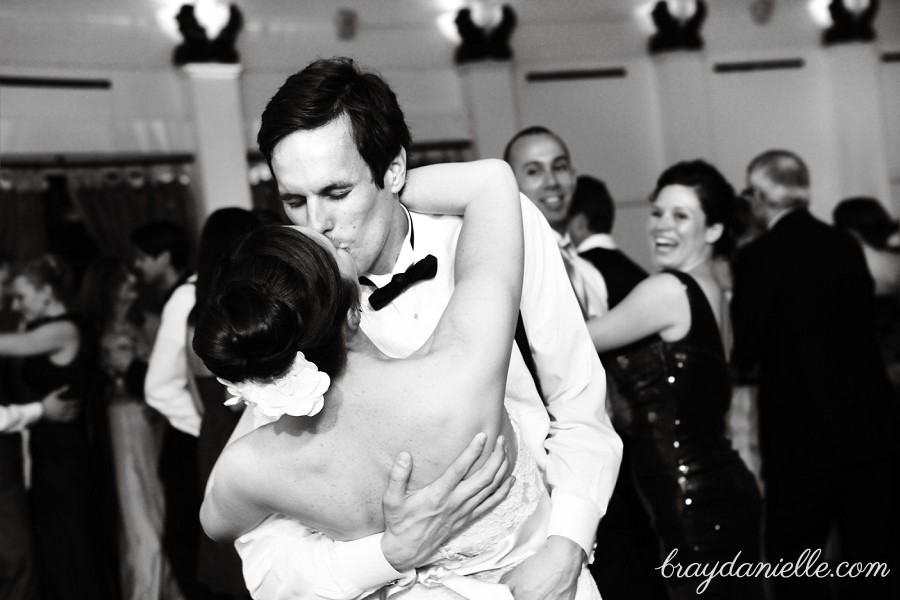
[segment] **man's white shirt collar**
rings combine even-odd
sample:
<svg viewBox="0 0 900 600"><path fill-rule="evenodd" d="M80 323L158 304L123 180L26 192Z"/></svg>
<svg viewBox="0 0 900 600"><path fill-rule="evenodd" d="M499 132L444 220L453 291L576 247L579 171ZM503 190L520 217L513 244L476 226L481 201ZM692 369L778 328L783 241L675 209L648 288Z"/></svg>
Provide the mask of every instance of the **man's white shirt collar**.
<svg viewBox="0 0 900 600"><path fill-rule="evenodd" d="M579 254L596 248L600 248L610 250L614 250L618 249L616 244L611 235L603 233L595 233L584 239L581 243L577 245L576 250Z"/></svg>

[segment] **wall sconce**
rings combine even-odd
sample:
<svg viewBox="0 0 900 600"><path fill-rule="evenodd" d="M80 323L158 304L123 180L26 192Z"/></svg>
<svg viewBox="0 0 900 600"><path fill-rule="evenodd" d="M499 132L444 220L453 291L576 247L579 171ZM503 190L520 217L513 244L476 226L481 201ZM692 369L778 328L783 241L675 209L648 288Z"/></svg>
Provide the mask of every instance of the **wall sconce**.
<svg viewBox="0 0 900 600"><path fill-rule="evenodd" d="M198 19L201 6L212 7L218 0L208 0L203 4L182 4L175 19L184 41L174 49L172 61L175 66L182 66L186 64L211 62L224 63L239 63L239 55L235 47L237 37L243 26L243 14L235 4L228 6L228 19L212 40L206 28Z"/></svg>
<svg viewBox="0 0 900 600"><path fill-rule="evenodd" d="M656 30L650 38L648 45L648 49L651 54L681 50L699 50L703 48L704 44L701 34L701 29L707 15L707 7L704 0L660 0L655 3L650 14Z"/></svg>
<svg viewBox="0 0 900 600"><path fill-rule="evenodd" d="M812 0L807 6L814 19L825 27L822 36L822 43L826 46L836 44L856 42L872 42L876 36L873 26L873 22L878 9L878 0L822 0Z"/></svg>
<svg viewBox="0 0 900 600"><path fill-rule="evenodd" d="M460 64L490 59L501 60L510 60L513 55L509 40L517 22L517 17L512 7L506 4L501 6L494 0L476 0L458 11L455 22L461 41L455 52L455 63Z"/></svg>

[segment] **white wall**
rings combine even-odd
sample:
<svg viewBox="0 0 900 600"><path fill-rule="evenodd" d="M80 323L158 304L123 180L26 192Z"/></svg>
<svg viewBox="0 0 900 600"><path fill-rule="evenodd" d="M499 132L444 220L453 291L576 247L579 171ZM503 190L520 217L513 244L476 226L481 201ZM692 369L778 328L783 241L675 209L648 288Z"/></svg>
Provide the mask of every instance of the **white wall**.
<svg viewBox="0 0 900 600"><path fill-rule="evenodd" d="M568 140L578 170L606 179L620 205L619 223L627 240L642 238L643 202L660 170L675 160L701 154L718 165L738 188L742 185L743 166L756 153L774 145L794 148L810 161L816 197L814 209L824 217L841 195L872 192L896 210L900 202L900 63L878 63L880 52L900 50L900 0L883 0L877 20L878 41L870 47L873 59L864 78L837 75L834 59L819 45L820 29L810 18L804 1L778 2L771 21L762 27L751 22L746 0L715 0L703 31L707 47L702 53L651 58L645 52L647 36L632 13L639 0L569 0L551 3L534 0L512 0L520 19L514 36L516 97L509 111L522 126L539 122L557 130ZM184 76L169 64L175 42L159 31L153 1L127 0L111 3L82 0L7 0L0 12L0 76L106 78L113 84L110 90L64 90L0 87L0 154L79 152L195 152L194 119ZM333 27L334 3L324 1L245 3L246 26L237 44L242 56L241 103L247 146L254 149L259 113L283 80L316 56L348 55L381 72L396 90L418 141L476 138L459 70L452 63L453 44L439 33L434 16L455 3L419 0L346 0L360 14L356 40L338 41ZM526 84L527 72L563 69L593 69L625 66L628 78ZM803 57L804 70L714 74L711 65L724 61ZM860 121L848 129L846 101L857 96L867 98ZM869 148L853 133L858 128L882 132ZM646 256L645 243L628 241L635 255ZM856 90L841 88L848 81L868 88Z"/></svg>

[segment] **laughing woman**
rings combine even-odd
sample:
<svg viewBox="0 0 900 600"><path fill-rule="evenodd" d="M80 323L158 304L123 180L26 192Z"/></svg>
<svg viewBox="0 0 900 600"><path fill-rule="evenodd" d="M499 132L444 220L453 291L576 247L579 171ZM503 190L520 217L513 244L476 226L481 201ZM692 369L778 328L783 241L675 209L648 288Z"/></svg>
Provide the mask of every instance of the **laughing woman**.
<svg viewBox="0 0 900 600"><path fill-rule="evenodd" d="M703 161L681 162L663 172L652 195L652 207L648 228L653 259L661 271L643 281L607 315L587 322L597 350L611 359L602 361L632 408L634 445L631 471L661 543L662 559L686 569L691 562L711 567L739 556L738 563L760 560L760 496L754 479L725 435L725 415L731 399L731 384L720 332L726 313L724 295L713 274L712 256L726 252L732 242L730 226L735 199L733 188L715 168ZM760 580L717 577L704 590L704 598L751 599L763 598ZM663 569L672 600L695 598L703 579L670 577L671 570Z"/></svg>

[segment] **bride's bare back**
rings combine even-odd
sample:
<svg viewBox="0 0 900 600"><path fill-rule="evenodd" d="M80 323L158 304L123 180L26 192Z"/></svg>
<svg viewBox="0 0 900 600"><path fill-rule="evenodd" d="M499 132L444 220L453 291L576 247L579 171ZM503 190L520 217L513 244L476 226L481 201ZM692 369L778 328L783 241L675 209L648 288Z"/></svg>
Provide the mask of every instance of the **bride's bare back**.
<svg viewBox="0 0 900 600"><path fill-rule="evenodd" d="M355 539L384 530L382 501L395 457L404 450L416 457L409 488L417 489L435 480L478 432L486 432L490 443L501 433L508 439L515 439L502 403L503 385L485 385L480 395L483 411L459 410L468 402L459 402L458 372L450 369L418 382L413 367L417 360L392 360L360 351L350 351L346 376L333 383L319 417L286 417L254 431L230 446L221 464L240 472L229 474L243 479L257 498L265 499L257 514L249 513L241 529L249 529L270 513L284 514L337 540ZM515 445L509 446L510 460L515 463ZM366 340L359 345L372 344Z"/></svg>

